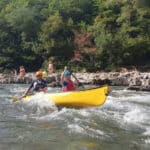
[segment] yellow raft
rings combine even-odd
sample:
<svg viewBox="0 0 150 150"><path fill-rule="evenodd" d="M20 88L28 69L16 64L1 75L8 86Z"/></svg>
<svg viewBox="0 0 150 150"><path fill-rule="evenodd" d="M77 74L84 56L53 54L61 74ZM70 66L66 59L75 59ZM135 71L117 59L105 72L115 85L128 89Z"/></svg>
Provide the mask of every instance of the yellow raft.
<svg viewBox="0 0 150 150"><path fill-rule="evenodd" d="M59 106L76 107L83 107L98 106L102 105L106 101L107 95L109 91L109 88L106 84L106 86L90 89L78 91L65 92L57 93L43 93L44 98L45 98L51 101L56 105ZM25 100L29 100L35 96L37 95L30 95L32 96L27 96L21 100L27 101Z"/></svg>

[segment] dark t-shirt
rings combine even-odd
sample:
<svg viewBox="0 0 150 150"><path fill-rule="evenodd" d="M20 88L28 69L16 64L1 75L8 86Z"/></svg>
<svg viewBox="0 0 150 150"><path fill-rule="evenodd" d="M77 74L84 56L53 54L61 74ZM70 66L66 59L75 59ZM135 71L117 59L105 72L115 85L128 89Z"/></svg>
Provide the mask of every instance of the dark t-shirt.
<svg viewBox="0 0 150 150"><path fill-rule="evenodd" d="M33 81L30 86L30 88L33 88L33 91L39 91L39 90L44 88L47 87L47 82L45 80L41 79L36 79L38 80Z"/></svg>

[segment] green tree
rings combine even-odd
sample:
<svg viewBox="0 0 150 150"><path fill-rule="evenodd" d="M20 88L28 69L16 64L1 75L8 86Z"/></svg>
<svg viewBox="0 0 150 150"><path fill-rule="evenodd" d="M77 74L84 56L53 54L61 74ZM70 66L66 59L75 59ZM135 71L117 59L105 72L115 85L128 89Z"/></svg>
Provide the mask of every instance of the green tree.
<svg viewBox="0 0 150 150"><path fill-rule="evenodd" d="M73 20L75 24L77 24L82 21L86 22L87 23L91 23L91 20L93 20L93 18L96 14L96 8L94 4L94 0L56 0L58 1L54 0L50 0L52 1L49 1L49 9L50 13L52 13L53 14L58 12L63 18L65 20L69 20L67 19L72 18L72 20Z"/></svg>
<svg viewBox="0 0 150 150"><path fill-rule="evenodd" d="M64 22L63 22L62 18L59 14L55 14L55 15L49 17L43 24L41 29L42 31L39 36L40 36L40 40L43 46L45 55L49 56L61 56L65 58L65 57L67 58L71 56L72 55L73 47L72 41L73 37L73 34L69 27L68 28Z"/></svg>
<svg viewBox="0 0 150 150"><path fill-rule="evenodd" d="M101 61L102 61L103 66L108 67L115 66L115 67L123 65L138 65L143 63L147 61L145 58L150 55L149 44L149 25L148 27L149 21L149 15L148 10L144 10L137 5L137 1L136 0L130 1L126 0L124 1L116 0L112 1L106 0L108 1L101 1L101 5L99 9L99 14L96 18L94 24L91 29L95 38L95 41L97 48L100 60Z"/></svg>

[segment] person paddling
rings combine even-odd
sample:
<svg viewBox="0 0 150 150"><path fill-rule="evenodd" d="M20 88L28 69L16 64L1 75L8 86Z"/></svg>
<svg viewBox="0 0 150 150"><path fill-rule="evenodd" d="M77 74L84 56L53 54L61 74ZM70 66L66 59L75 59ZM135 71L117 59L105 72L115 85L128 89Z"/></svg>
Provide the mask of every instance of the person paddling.
<svg viewBox="0 0 150 150"><path fill-rule="evenodd" d="M37 71L35 75L37 79L33 81L29 87L25 92L23 96L24 97L29 93L32 88L34 92L39 92L44 91L44 93L47 89L47 82L41 77L43 77L43 73L41 71Z"/></svg>
<svg viewBox="0 0 150 150"><path fill-rule="evenodd" d="M64 68L64 70L61 75L61 81L62 87L62 91L74 91L76 89L76 85L75 84L71 79L71 73L66 65ZM78 82L76 79L77 83L78 85Z"/></svg>

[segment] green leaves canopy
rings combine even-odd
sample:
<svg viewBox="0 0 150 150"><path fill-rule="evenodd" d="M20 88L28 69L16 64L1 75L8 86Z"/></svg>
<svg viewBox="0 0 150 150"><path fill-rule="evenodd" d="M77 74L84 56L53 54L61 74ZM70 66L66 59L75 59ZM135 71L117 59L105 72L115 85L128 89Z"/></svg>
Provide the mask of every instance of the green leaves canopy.
<svg viewBox="0 0 150 150"><path fill-rule="evenodd" d="M99 69L103 69L131 65L137 65L150 64L149 58L150 56L150 37L149 39L150 31L150 25L149 1L147 0L104 0L1 0L0 3L0 71L15 69L17 69L19 65L24 65L28 71L38 70L50 57L54 57L58 64L65 63L73 58L73 51L78 48L75 43L75 39L76 33L80 33L89 32L91 35L91 41L93 44L92 48L96 49L95 54L92 54L93 66L98 66ZM83 54L83 60L87 58L91 59L91 53L87 54ZM91 48L84 46L82 52L87 48Z"/></svg>

